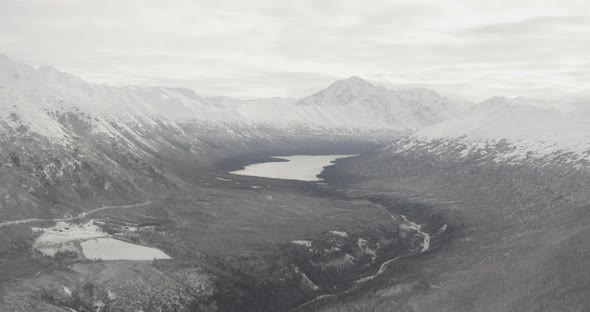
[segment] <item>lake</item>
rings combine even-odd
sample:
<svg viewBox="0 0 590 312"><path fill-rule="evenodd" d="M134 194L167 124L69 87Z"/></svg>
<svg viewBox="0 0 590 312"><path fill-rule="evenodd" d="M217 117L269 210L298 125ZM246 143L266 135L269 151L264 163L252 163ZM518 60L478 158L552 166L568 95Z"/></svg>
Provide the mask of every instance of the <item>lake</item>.
<svg viewBox="0 0 590 312"><path fill-rule="evenodd" d="M134 244L108 237L99 237L82 242L81 245L85 258L93 260L97 259L106 260L139 260L148 261L156 259L172 259L168 255L158 249Z"/></svg>
<svg viewBox="0 0 590 312"><path fill-rule="evenodd" d="M273 158L287 161L258 163L246 166L244 169L230 172L230 174L281 179L308 181L323 181L317 177L324 169L324 167L332 165L334 160L344 158L353 157L358 155L294 155L290 156L273 156Z"/></svg>

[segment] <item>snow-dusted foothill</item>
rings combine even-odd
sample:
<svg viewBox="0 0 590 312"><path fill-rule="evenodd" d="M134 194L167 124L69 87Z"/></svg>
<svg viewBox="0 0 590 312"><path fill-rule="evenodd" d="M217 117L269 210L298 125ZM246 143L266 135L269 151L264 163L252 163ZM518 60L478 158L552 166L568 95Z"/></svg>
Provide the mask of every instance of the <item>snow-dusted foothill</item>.
<svg viewBox="0 0 590 312"><path fill-rule="evenodd" d="M423 129L393 146L392 151L397 152L418 148L424 148L434 153L451 152L459 157L471 157L512 164L534 161L538 161L547 164L571 164L579 167L587 165L590 159L590 103L568 104L554 104L544 101L522 98L509 99L502 97L495 97L476 105L473 109L463 112L437 124Z"/></svg>

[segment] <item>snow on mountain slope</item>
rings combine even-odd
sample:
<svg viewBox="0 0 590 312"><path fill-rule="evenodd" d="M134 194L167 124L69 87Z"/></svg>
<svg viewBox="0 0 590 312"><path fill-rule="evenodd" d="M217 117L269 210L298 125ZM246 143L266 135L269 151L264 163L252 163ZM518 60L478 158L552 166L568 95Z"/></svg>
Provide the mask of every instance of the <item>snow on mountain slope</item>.
<svg viewBox="0 0 590 312"><path fill-rule="evenodd" d="M519 98L513 99L495 97L478 104L476 108L457 115L437 124L417 132L404 142L403 149L407 149L418 146L430 145L432 149L452 149L462 157L473 156L487 156L496 161L505 161L515 163L527 160L542 160L546 162L552 162L586 164L590 159L590 105L570 106L558 109L544 108L549 106L545 102Z"/></svg>
<svg viewBox="0 0 590 312"><path fill-rule="evenodd" d="M12 60L0 55L0 84L20 99L57 118L65 114L82 114L86 115L87 131L115 139L122 139L113 123L121 126L132 124L138 127L157 127L162 123L181 132L181 126L190 124L192 128L199 127L235 137L243 128L270 127L295 136L299 133L340 136L351 135L371 136L380 131L383 137L399 136L436 123L458 113L460 106L430 90L417 89L392 91L382 87L374 86L358 77L337 81L326 89L301 100L280 98L241 100L224 97L203 98L189 89L175 88L134 86L124 87L112 87L85 82L81 79L48 66L36 69Z"/></svg>
<svg viewBox="0 0 590 312"><path fill-rule="evenodd" d="M295 99L270 98L246 101L228 98L203 98L191 90L179 88L132 86L113 87L91 83L48 66L35 68L0 55L0 178L4 183L0 184L0 219L7 220L40 216L48 218L81 212L92 207L132 202L158 194L166 194L188 185L177 172L178 164L194 166L206 165L217 157L270 147L289 148L294 145L323 147L328 143L347 145L353 143L382 142L438 121L452 111L449 101L430 91L418 90L391 92L356 78L337 83L346 85L335 92L331 86L326 92L334 96L330 100L346 98L353 102L344 101L338 105L302 104Z"/></svg>
<svg viewBox="0 0 590 312"><path fill-rule="evenodd" d="M297 99L287 98L281 98L277 97L273 98L267 98L248 100L244 100L227 97L212 97L206 99L212 104L219 107L228 107L236 110L236 113L243 122L250 123L275 124L275 125L284 124L286 115L292 108Z"/></svg>
<svg viewBox="0 0 590 312"><path fill-rule="evenodd" d="M287 98L260 99L247 101L221 97L207 99L219 106L236 108L241 120L247 123L272 125L276 127L290 131L295 131L299 128L309 129L334 133L351 132L357 133L382 131L392 133L408 133L436 123L449 117L461 110L461 103L455 103L439 95L433 91L422 89L414 89L399 91L392 91L383 87L375 86L358 77L351 77L344 80L336 81L326 89L308 97L299 100Z"/></svg>
<svg viewBox="0 0 590 312"><path fill-rule="evenodd" d="M46 114L33 105L20 100L8 90L0 85L0 134L5 137L16 136L28 131L32 132L40 136L44 136L55 142L64 142L67 138L67 132L58 122L52 119Z"/></svg>
<svg viewBox="0 0 590 312"><path fill-rule="evenodd" d="M455 103L431 90L423 89L412 89L396 91L390 90L380 86L374 86L368 82L357 77L352 77L345 80L337 81L324 90L298 101L298 109L303 110L310 107L317 107L323 110L334 112L347 110L354 113L350 115L360 119L359 125L366 127L384 127L396 130L414 131L439 122L459 112L463 108L459 103Z"/></svg>
<svg viewBox="0 0 590 312"><path fill-rule="evenodd" d="M319 105L324 106L339 105L343 106L349 104L371 92L374 87L366 81L358 77L354 76L347 79L336 81L326 89L319 92L308 97L304 98L299 101L299 104L304 105Z"/></svg>
<svg viewBox="0 0 590 312"><path fill-rule="evenodd" d="M4 183L0 187L0 219L13 219L21 217L59 216L63 213L106 204L125 203L143 198L148 194L170 190L175 184L174 178L166 175L163 159L172 160L202 155L202 143L199 139L186 134L177 122L158 112L150 98L152 93L161 92L173 93L181 101L198 100L197 96L183 90L171 89L143 88L144 92L136 92L127 88L115 88L88 83L76 77L49 67L33 68L0 55L0 178Z"/></svg>
<svg viewBox="0 0 590 312"><path fill-rule="evenodd" d="M163 149L178 150L177 145L188 146L188 150L195 152L199 150L198 139L187 136L179 124L171 118L183 116L189 120L200 111L199 105L206 105L204 101L191 91L183 89L148 87L132 87L118 88L88 83L74 76L47 66L36 69L4 57L0 57L0 86L15 99L2 101L1 107L5 110L4 115L15 116L29 125L30 131L42 136L53 137L59 134L63 139L58 143L67 144L66 138L82 138L102 144L116 142L137 155L142 155ZM19 105L10 105L10 101L18 101Z"/></svg>

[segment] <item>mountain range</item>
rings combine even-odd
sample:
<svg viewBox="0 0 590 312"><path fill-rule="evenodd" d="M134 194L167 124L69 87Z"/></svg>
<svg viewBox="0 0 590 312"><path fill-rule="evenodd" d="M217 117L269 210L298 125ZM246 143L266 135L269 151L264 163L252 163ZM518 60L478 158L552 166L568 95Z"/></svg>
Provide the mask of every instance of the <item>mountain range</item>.
<svg viewBox="0 0 590 312"><path fill-rule="evenodd" d="M0 187L0 216L4 219L42 214L50 215L67 211L74 214L88 207L129 202L148 193L169 192L185 183L169 169L179 163L205 167L211 161L231 155L255 152L273 146L297 147L304 150L313 143L325 147L328 142L371 142L375 144L388 144L395 141L389 148L395 152L419 148L460 157L483 158L496 162L517 163L525 161L559 162L585 167L590 159L590 123L590 105L583 103L557 105L533 99L496 97L477 104L451 100L428 89L391 90L370 83L358 77L337 81L315 94L298 99L274 98L243 100L226 97L202 97L190 89L140 86L113 87L91 83L48 66L35 68L0 55L0 160L0 174L5 182ZM56 209L40 208L48 205Z"/></svg>
<svg viewBox="0 0 590 312"><path fill-rule="evenodd" d="M295 306L297 311L504 311L558 311L570 306L587 307L587 254L590 146L590 102L559 103L521 97L494 97L479 103L450 99L428 89L391 90L356 77L340 80L314 94L300 98L270 98L245 100L222 96L207 98L185 88L136 86L116 87L91 83L48 66L35 68L0 55L0 233L0 275L9 276L0 293L0 307L26 307L31 311L48 310L32 304L88 311L94 310L125 311L142 306L164 310L235 311L282 311ZM146 262L90 261L73 251L52 259L34 251L40 225L61 221L51 230L58 237L75 236L66 230L100 224L123 240L163 250L174 260ZM245 165L269 160L269 155L332 153L361 154L339 160L320 174L325 183L278 180L232 175L227 172ZM89 214L94 218L74 226L62 221ZM354 280L352 288L334 281Z"/></svg>
<svg viewBox="0 0 590 312"><path fill-rule="evenodd" d="M456 113L462 106L430 90L416 89L396 91L373 85L357 77L335 82L326 89L315 94L301 99L276 98L253 100L242 100L225 97L204 98L189 89L177 88L132 86L126 87L112 87L90 83L46 65L37 69L0 55L0 83L6 96L12 96L27 104L13 112L5 105L1 106L7 115L14 114L21 116L21 124L15 126L26 125L31 132L55 138L65 138L64 125L58 125L60 116L67 114L83 114L93 117L88 121L89 131L102 134L112 138L120 137L109 123L115 120L133 124L158 125L176 128L184 124L195 124L201 127L223 128L229 134L237 128L271 127L289 133L306 132L318 135L373 134L377 133L391 135L408 133L436 123ZM56 121L52 125L46 124L52 119Z"/></svg>
<svg viewBox="0 0 590 312"><path fill-rule="evenodd" d="M590 161L590 103L580 103L552 106L543 101L523 98L510 99L502 97L495 97L478 104L470 110L462 112L437 124L418 131L400 143L406 149L422 145L441 152L452 152L463 158L484 158L492 161L516 164L526 162L539 162L543 164L570 164L578 167L587 166Z"/></svg>
<svg viewBox="0 0 590 312"><path fill-rule="evenodd" d="M357 77L335 82L325 90L301 99L275 98L252 100L242 100L225 97L202 97L189 89L139 86L113 87L91 83L48 66L35 68L0 55L0 160L0 174L4 182L0 187L0 218L7 220L23 217L49 216L80 212L89 207L126 203L150 194L167 194L185 183L172 168L180 164L205 167L212 161L235 154L252 152L270 146L308 146L314 142L325 147L325 143L358 141L387 142L440 121L460 111L464 103L455 103L432 91L420 89L393 91L371 84Z"/></svg>

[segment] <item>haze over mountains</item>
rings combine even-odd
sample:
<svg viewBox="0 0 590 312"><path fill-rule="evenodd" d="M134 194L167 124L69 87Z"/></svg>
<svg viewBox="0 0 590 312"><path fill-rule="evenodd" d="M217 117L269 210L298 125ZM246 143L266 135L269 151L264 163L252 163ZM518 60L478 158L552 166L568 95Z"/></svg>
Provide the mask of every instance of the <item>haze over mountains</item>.
<svg viewBox="0 0 590 312"><path fill-rule="evenodd" d="M227 97L202 97L189 89L139 86L116 87L94 84L47 66L36 69L0 55L0 225L26 242L14 244L11 235L0 244L0 251L8 250L0 268L16 268L2 293L16 306L35 304L79 309L85 304L108 304L126 312L128 305L184 311L284 311L310 303L301 311L434 311L472 311L476 306L483 311L538 310L568 305L571 296L587 307L585 266L587 257L579 250L586 250L590 147L590 102L558 103L526 98L494 97L480 103L453 100L427 89L391 90L356 77L337 81L309 97L244 100ZM98 211L86 225L97 224L134 243L161 249L173 259L165 263L94 263L74 251L59 256L92 269L59 271L45 268L45 261L63 261L34 253L32 226L89 214ZM345 159L322 172L323 184L232 175L227 172L247 164L270 160L267 156L293 153L328 154L336 150L352 154L361 149L360 156ZM130 265L129 275L114 273L103 279L105 270L120 270ZM131 279L158 276L136 283L140 289L126 287ZM541 292L544 301L522 295ZM72 225L64 224L52 231L59 233ZM187 292L190 298L182 302L177 295ZM31 260L30 267L13 264ZM43 279L54 281L46 288ZM568 296L559 295L568 286ZM121 298L111 299L112 290ZM175 278L163 282L162 275ZM30 311L43 310L31 305Z"/></svg>
<svg viewBox="0 0 590 312"><path fill-rule="evenodd" d="M477 104L451 100L428 89L390 90L370 83L358 77L337 81L324 90L300 99L274 98L243 100L226 97L203 98L189 89L139 86L115 87L93 84L48 66L36 69L0 55L0 95L2 99L1 131L5 135L33 133L50 138L54 142L66 142L73 135L99 135L130 144L130 137L146 146L153 144L140 133L149 129L185 136L193 152L199 150L197 142L200 136L207 137L213 132L232 141L250 140L256 137L270 139L267 132L278 131L281 135L294 136L302 135L320 137L328 134L331 138L364 137L374 140L385 141L420 130L411 137L416 141L448 140L465 144L466 152L483 150L502 140L515 146L506 150L501 158L516 160L528 157L547 158L562 154L561 160L580 161L589 159L590 142L585 134L589 129L590 103L553 103L533 99L496 97Z"/></svg>
<svg viewBox="0 0 590 312"><path fill-rule="evenodd" d="M204 98L189 89L139 86L115 87L93 84L47 66L36 69L1 55L0 60L0 129L2 145L0 156L8 160L0 169L3 180L9 182L0 186L0 215L7 220L23 217L49 216L67 211L78 212L84 208L139 200L149 193L167 193L183 184L175 175L164 169L184 161L197 165L218 159L213 155L239 153L261 146L289 146L296 142L309 146L310 141L326 142L359 139L376 142L389 140L444 119L459 110L454 103L429 90L390 91L370 84L356 77L337 82L314 96L300 100L275 98L245 101L228 98Z"/></svg>
<svg viewBox="0 0 590 312"><path fill-rule="evenodd" d="M276 98L244 101L230 98L204 98L189 89L175 88L131 86L118 88L89 83L71 75L47 66L36 69L2 56L0 60L1 71L0 82L6 94L11 94L28 105L27 112L21 110L22 123L30 126L30 131L54 137L64 137L63 126L31 125L35 123L47 123L49 119L40 116L49 112L61 115L75 111L92 116L92 131L112 137L117 135L109 124L109 120L124 120L128 122L156 125L155 117L167 126L174 127L180 124L193 123L225 128L229 134L234 127L251 128L262 125L293 133L300 131L324 133L331 133L335 135L371 133L379 132L391 135L407 133L436 123L456 113L463 107L462 103L454 103L432 91L418 89L394 91L373 85L357 77L335 82L325 90L299 100ZM35 127L43 127L52 131L36 131Z"/></svg>
<svg viewBox="0 0 590 312"><path fill-rule="evenodd" d="M453 101L431 90L417 89L395 91L374 85L356 76L338 81L315 94L300 99L278 98L242 100L225 97L204 98L189 89L141 86L113 87L88 83L74 76L47 66L36 69L0 55L0 129L3 145L1 152L11 162L0 168L4 180L13 182L0 186L0 194L12 194L2 197L3 207L37 206L41 203L62 204L58 201L44 197L60 193L72 203L81 202L90 206L100 203L121 202L156 189L164 190L182 184L164 170L168 163L196 159L204 163L216 155L254 150L259 146L308 146L312 143L361 141L388 143L410 134L393 145L404 147L396 151L419 148L448 153L460 157L485 158L498 162L516 163L526 161L569 163L579 166L586 165L590 157L589 121L590 106L584 103L556 105L542 101L522 98L511 99L496 97L478 104ZM21 215L28 210L3 209L2 214Z"/></svg>

